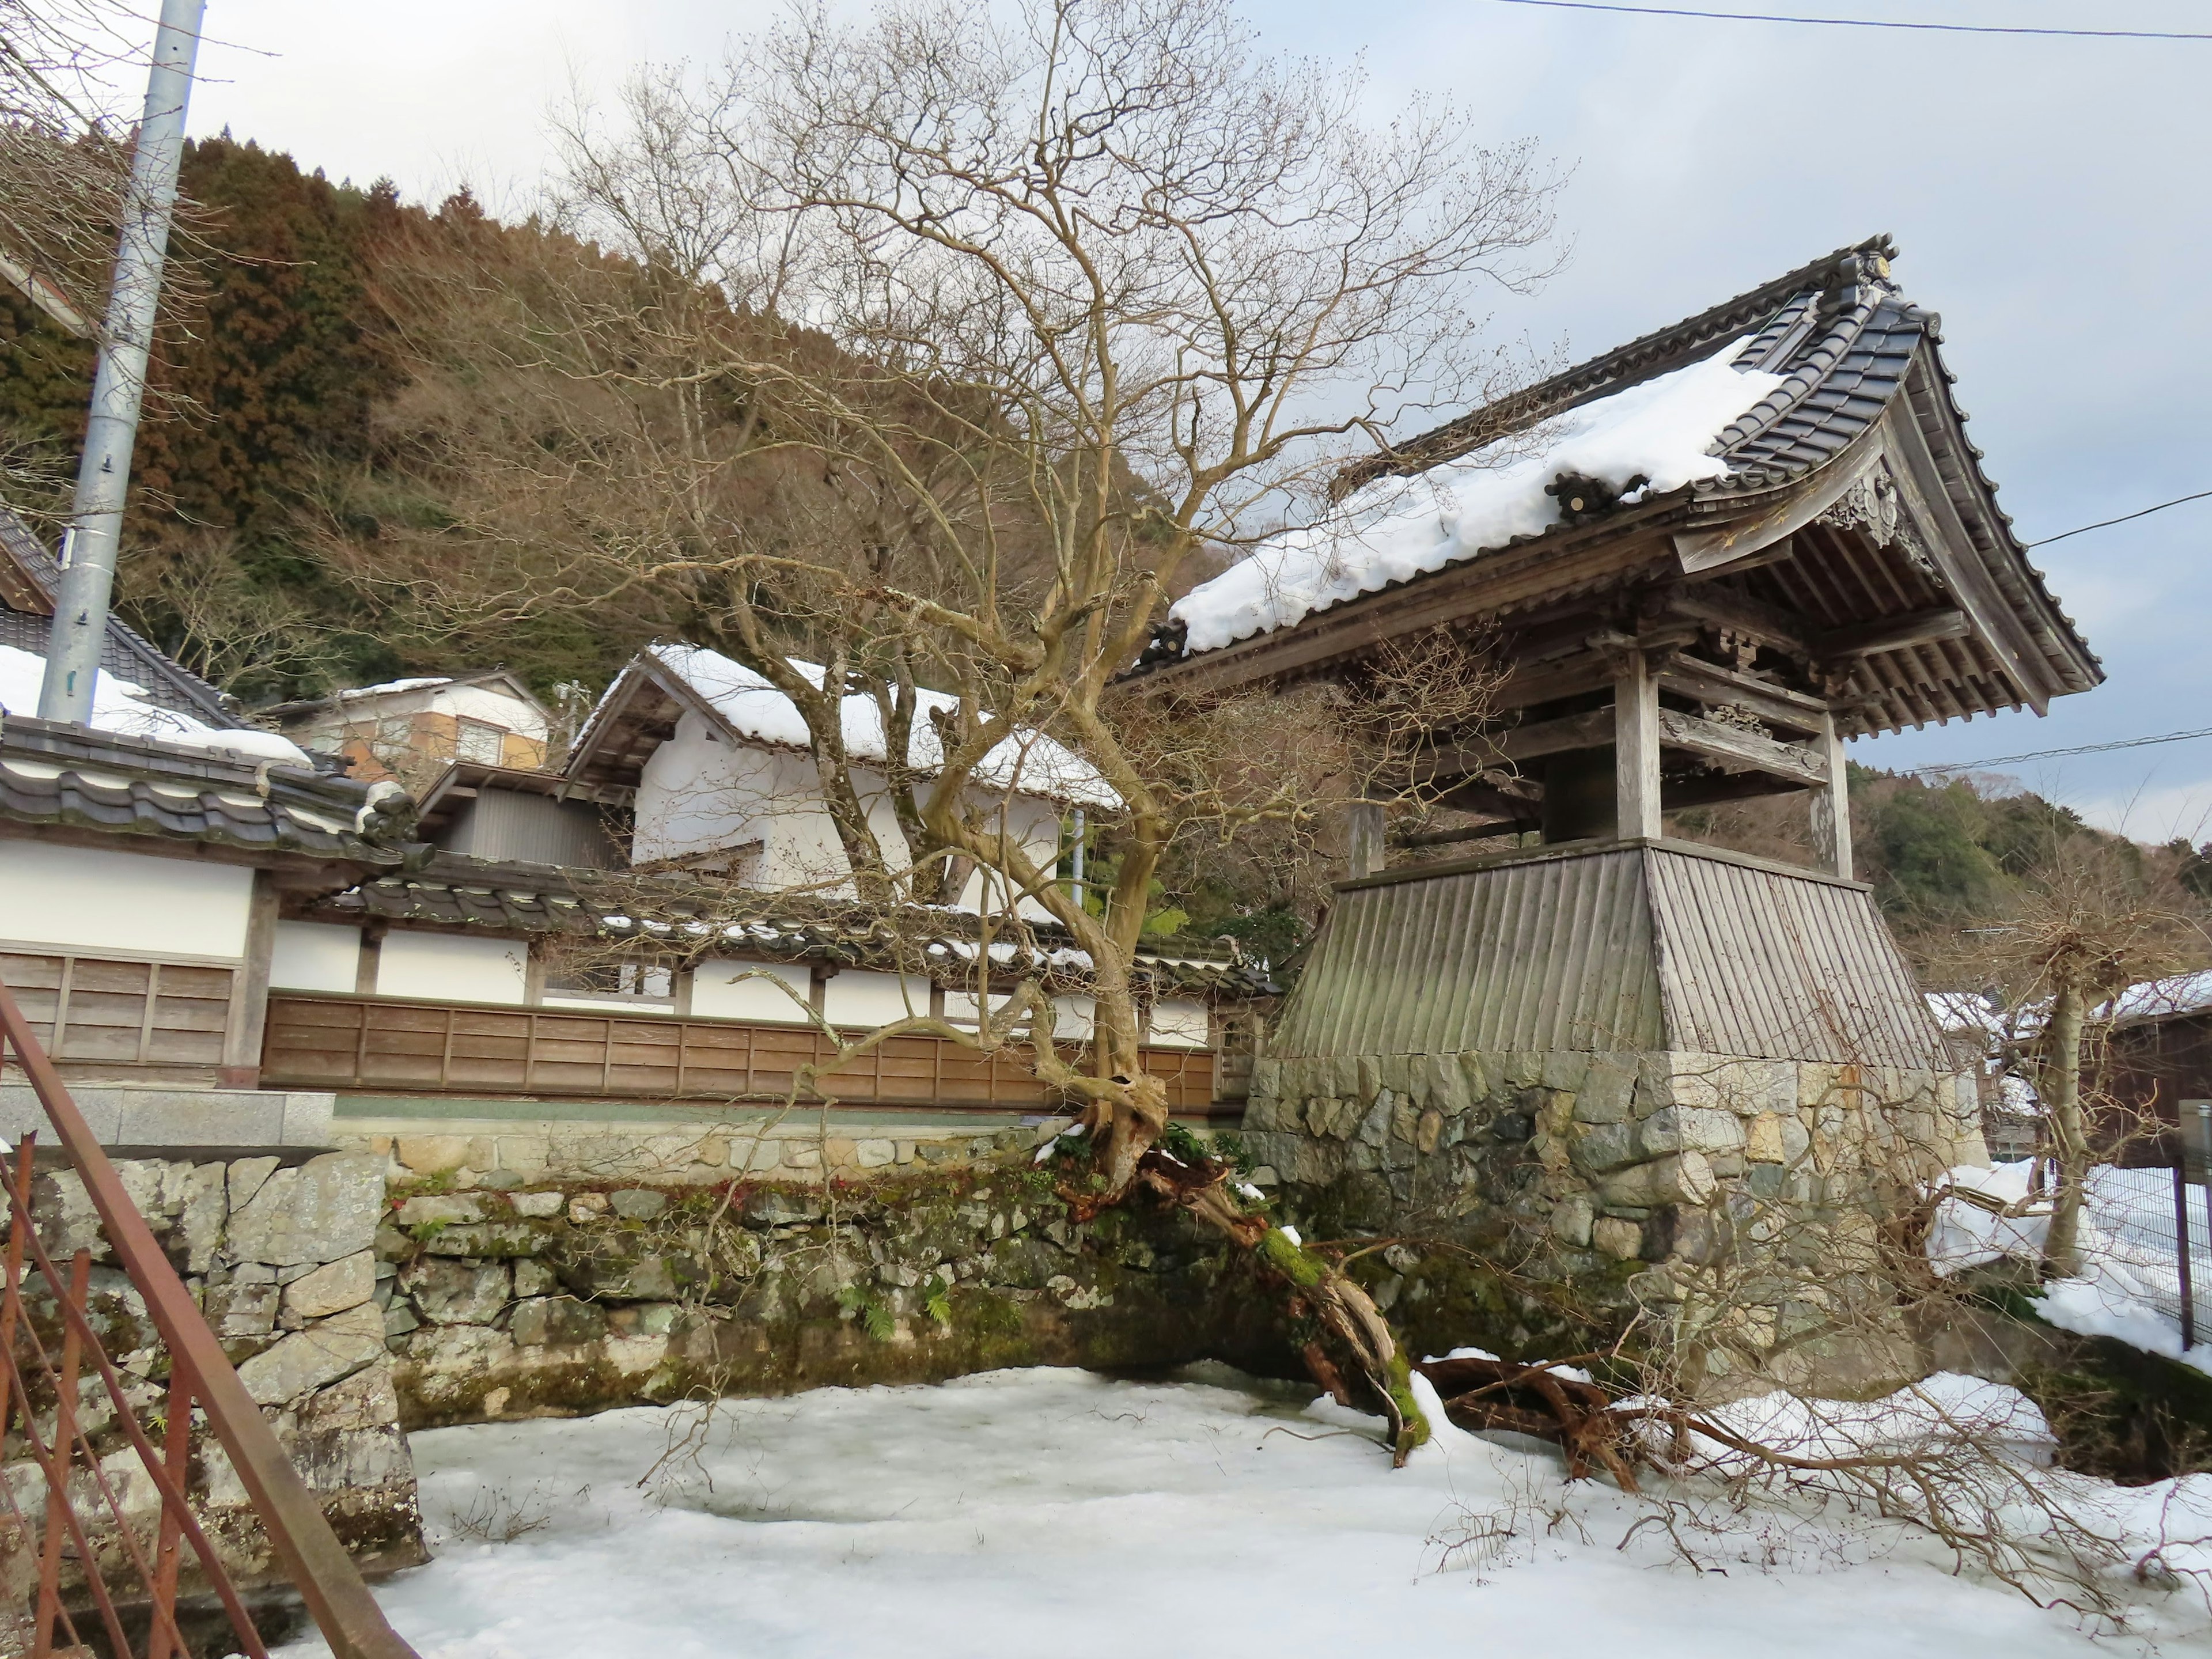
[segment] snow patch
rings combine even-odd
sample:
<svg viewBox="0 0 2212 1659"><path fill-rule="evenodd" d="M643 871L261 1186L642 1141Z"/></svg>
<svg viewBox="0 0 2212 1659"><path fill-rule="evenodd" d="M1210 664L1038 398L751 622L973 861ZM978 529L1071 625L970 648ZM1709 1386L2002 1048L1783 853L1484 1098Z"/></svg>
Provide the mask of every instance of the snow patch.
<svg viewBox="0 0 2212 1659"><path fill-rule="evenodd" d="M216 754L312 769L312 761L300 748L278 734L252 728L216 729L188 714L143 701L145 688L103 672L95 678L92 726L98 731ZM44 657L14 647L0 645L0 712L35 718L46 665Z"/></svg>
<svg viewBox="0 0 2212 1659"><path fill-rule="evenodd" d="M2112 1338L2212 1374L2212 1342L2183 1349L2179 1321L2179 1274L2175 1247L2171 1170L2099 1167L2091 1171L2078 1243L2083 1276L2045 1284L2035 1311L2050 1323L2078 1334ZM1945 1197L1936 1208L1926 1246L1932 1266L1946 1276L2004 1259L2035 1264L2042 1260L2049 1228L2050 1202L2027 1197L2033 1163L2025 1160L1984 1168L1964 1164L1949 1171L1938 1186L1970 1192L2003 1207L2002 1214L1955 1194ZM2212 1281L2212 1243L2192 1230L2192 1261L2197 1285Z"/></svg>
<svg viewBox="0 0 2212 1659"><path fill-rule="evenodd" d="M1559 504L1544 488L1563 472L1594 477L1621 490L1639 476L1649 481L1631 499L1649 499L1724 473L1727 463L1710 452L1724 428L1782 384L1782 376L1732 365L1745 341L1738 341L1696 362L1572 410L1553 422L1547 443L1536 453L1502 459L1495 447L1431 469L1413 480L1385 479L1354 493L1331 520L1278 537L1174 604L1169 615L1187 625L1186 649L1194 654L1295 623L1309 614L1541 532L1559 521Z"/></svg>
<svg viewBox="0 0 2212 1659"><path fill-rule="evenodd" d="M1132 1611L1172 1638L1163 1650L1240 1659L1337 1652L1631 1654L1651 1659L1859 1659L1873 1650L1903 1659L2081 1659L2135 1649L2097 1644L2014 1591L1952 1574L1952 1559L1909 1531L1868 1520L1850 1529L1817 1504L1790 1510L1784 1525L1808 1540L1778 1568L1756 1510L1737 1534L1699 1542L1727 1571L1692 1572L1649 1528L1626 1536L1644 1510L1601 1481L1565 1484L1559 1455L1464 1434L1413 1384L1437 1434L1402 1470L1391 1470L1376 1419L1206 1366L1144 1383L1054 1369L995 1372L936 1386L819 1389L791 1398L722 1401L690 1450L660 1460L696 1418L680 1407L426 1431L410 1437L436 1559L374 1589L400 1632L425 1659L641 1659L744 1654L748 1659L1128 1659ZM2085 1481L2080 1489L2124 1537L2212 1534L2212 1476L2125 1491ZM2144 1603L2143 1633L2172 1652L2196 1650L2203 1609L2191 1595L2130 1590ZM1484 1529L1510 1542L1504 1555L1438 1562L1438 1539ZM312 1639L282 1650L297 1659L323 1651Z"/></svg>
<svg viewBox="0 0 2212 1659"><path fill-rule="evenodd" d="M683 642L651 646L651 653L706 700L734 732L761 742L803 750L811 744L807 723L794 702L764 677L717 652ZM1014 793L1111 809L1121 799L1090 763L1047 734L1025 729L1015 731L990 750L974 775L981 785ZM848 760L879 765L888 758L888 738L882 708L872 694L854 693L841 699L840 730ZM935 773L944 763L943 744L933 714L953 714L960 699L947 693L920 689L908 745L908 764L923 775ZM819 688L825 671L817 665L792 659L790 667Z"/></svg>

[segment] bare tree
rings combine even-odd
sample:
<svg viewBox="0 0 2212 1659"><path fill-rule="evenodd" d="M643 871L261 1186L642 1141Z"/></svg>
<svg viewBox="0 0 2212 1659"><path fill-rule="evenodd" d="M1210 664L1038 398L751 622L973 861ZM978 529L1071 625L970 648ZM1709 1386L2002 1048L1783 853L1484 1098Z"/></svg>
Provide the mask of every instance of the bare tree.
<svg viewBox="0 0 2212 1659"><path fill-rule="evenodd" d="M1929 971L1937 981L1994 988L2010 1009L2028 1011L2023 1067L2037 1087L2057 1179L2044 1266L2054 1278L2081 1273L2080 1231L2094 1149L2092 1129L2099 1099L2097 1054L2112 1000L2130 987L2200 964L2207 953L2202 907L2161 864L2125 844L2081 834L2052 836L2018 874L1997 915L1981 919L1934 950Z"/></svg>
<svg viewBox="0 0 2212 1659"><path fill-rule="evenodd" d="M99 312L117 211L129 167L129 149L102 103L98 72L143 48L133 37L138 20L128 8L103 0L60 0L59 3L0 0L0 276L69 331L88 337Z"/></svg>
<svg viewBox="0 0 2212 1659"><path fill-rule="evenodd" d="M560 280L465 285L511 404L454 441L444 474L469 529L380 538L383 577L479 615L520 616L550 601L682 590L702 631L799 711L854 891L872 903L948 896L967 870L985 872L1006 927L1054 921L1087 960L1097 1019L1087 1070L1055 1054L1042 991L1019 985L973 1036L988 1045L1028 1031L1038 1073L1081 1103L1088 1170L1069 1189L1087 1206L1154 1189L1282 1261L1341 1346L1328 1366L1382 1394L1395 1349L1372 1305L1230 1196L1224 1171L1161 1157L1167 1092L1143 1071L1139 943L1162 863L1177 843L1273 826L1293 847L1310 842L1322 803L1389 769L1392 732L1464 715L1487 681L1474 647L1449 640L1296 720L1248 700L1172 708L1118 686L1175 594L1255 539L1324 512L1328 479L1405 418L1496 391L1505 360L1482 344L1476 301L1543 275L1552 183L1527 146L1486 150L1457 111L1415 103L1385 126L1365 118L1358 76L1263 55L1224 0L1049 0L974 11L893 0L855 23L811 13L744 43L703 88L672 73L637 82L612 126L579 115L556 222L578 249ZM1103 906L1078 903L1044 850L1013 830L1011 797L1048 793L1060 752L1105 787ZM851 699L873 707L881 752L863 763L848 745ZM529 543L532 562L487 556Z"/></svg>

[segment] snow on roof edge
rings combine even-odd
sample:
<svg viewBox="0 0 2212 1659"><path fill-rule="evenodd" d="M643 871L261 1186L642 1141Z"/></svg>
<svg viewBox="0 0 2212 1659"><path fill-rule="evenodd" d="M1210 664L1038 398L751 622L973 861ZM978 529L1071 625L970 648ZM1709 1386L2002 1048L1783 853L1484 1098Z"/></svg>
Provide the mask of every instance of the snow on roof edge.
<svg viewBox="0 0 2212 1659"><path fill-rule="evenodd" d="M1560 523L1560 505L1543 487L1562 472L1595 477L1624 492L1623 504L1638 504L1726 474L1726 461L1715 449L1726 428L1784 383L1786 376L1735 366L1751 337L1717 341L1708 353L1678 368L1577 405L1554 418L1555 435L1542 451L1499 465L1485 464L1495 444L1438 465L1412 478L1385 477L1348 496L1331 521L1281 534L1176 602L1169 615L1186 626L1185 653L1194 656L1286 627L1364 595L1545 533Z"/></svg>
<svg viewBox="0 0 2212 1659"><path fill-rule="evenodd" d="M738 736L799 751L811 750L811 735L794 703L763 676L718 652L682 641L654 641L643 653L676 676ZM1091 763L1046 733L1022 728L993 748L975 773L978 781L1014 793L1088 806L1118 808L1121 799ZM879 708L872 696L855 692L841 699L842 722L848 756L857 762L882 763L888 752ZM939 735L927 711L957 709L959 699L943 691L919 690L920 711L909 737L908 763L915 770L933 774L943 763ZM791 665L818 685L823 672L821 665L790 658Z"/></svg>

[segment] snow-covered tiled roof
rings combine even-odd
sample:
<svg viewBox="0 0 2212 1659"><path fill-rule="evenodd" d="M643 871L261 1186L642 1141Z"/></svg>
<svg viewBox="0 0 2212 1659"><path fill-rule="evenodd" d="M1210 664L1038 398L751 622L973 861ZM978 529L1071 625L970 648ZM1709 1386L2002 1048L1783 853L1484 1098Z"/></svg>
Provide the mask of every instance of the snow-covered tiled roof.
<svg viewBox="0 0 2212 1659"><path fill-rule="evenodd" d="M191 714L149 701L144 688L104 672L94 681L93 730L202 751L311 769L313 763L295 744L276 733L246 726L214 726ZM15 647L0 644L0 714L35 717L46 659Z"/></svg>
<svg viewBox="0 0 2212 1659"><path fill-rule="evenodd" d="M1604 480L1628 503L1725 474L1729 464L1717 448L1723 433L1784 382L1781 374L1736 366L1748 336L1685 366L1558 416L1534 441L1500 453L1488 447L1409 478L1385 476L1364 484L1323 523L1277 538L1174 604L1170 617L1187 629L1186 649L1194 654L1295 623L1311 613L1541 532L1561 522L1569 506L1547 489L1561 474Z"/></svg>
<svg viewBox="0 0 2212 1659"><path fill-rule="evenodd" d="M2212 1010L2212 969L2147 981L2130 986L2099 1012L2116 1023L2126 1023Z"/></svg>
<svg viewBox="0 0 2212 1659"><path fill-rule="evenodd" d="M2007 1025L2002 1012L1980 993L1952 991L1931 991L1924 994L1928 1009L1938 1025L1947 1035L1972 1033L1990 1038L2004 1036Z"/></svg>
<svg viewBox="0 0 2212 1659"><path fill-rule="evenodd" d="M697 696L737 735L775 746L806 750L811 743L805 719L793 702L763 677L719 652L680 642L662 642L649 647L647 654ZM1112 808L1121 799L1090 763L1047 734L1025 729L1013 733L992 750L975 775L984 787L1085 805ZM888 753L881 708L872 696L854 692L842 700L841 721L848 759L862 763L883 763ZM953 713L960 700L950 694L922 689L909 738L908 764L919 773L933 773L942 765L943 748L932 711ZM823 672L819 665L793 659L791 666L818 686Z"/></svg>

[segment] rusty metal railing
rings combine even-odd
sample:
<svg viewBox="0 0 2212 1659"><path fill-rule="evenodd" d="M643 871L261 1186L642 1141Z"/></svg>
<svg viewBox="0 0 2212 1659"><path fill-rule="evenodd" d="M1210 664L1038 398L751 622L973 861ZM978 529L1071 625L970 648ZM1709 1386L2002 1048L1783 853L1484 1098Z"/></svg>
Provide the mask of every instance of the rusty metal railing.
<svg viewBox="0 0 2212 1659"><path fill-rule="evenodd" d="M126 1191L4 984L0 984L0 1033L39 1097L59 1150L82 1182L118 1264L143 1297L170 1358L170 1376L156 1441L130 1401L128 1383L102 1346L88 1310L90 1252L79 1249L64 1268L48 1255L32 1222L33 1140L27 1136L0 1181L7 1194L4 1292L0 1292L0 1459L25 1448L45 1486L38 1519L24 1514L12 1483L0 1483L0 1650L41 1658L85 1645L64 1598L63 1569L69 1565L114 1658L183 1659L187 1651L175 1608L186 1548L228 1621L240 1653L266 1659L249 1613L185 1495L191 1414L196 1405L228 1457L283 1569L338 1659L417 1659L392 1629ZM106 1395L105 1417L128 1443L102 1457L95 1449L82 1395L88 1368ZM32 1317L24 1292L42 1286L58 1310L51 1321ZM143 1647L129 1640L123 1615L143 1607L149 1625ZM153 1486L158 1505L125 1501L140 1479Z"/></svg>

